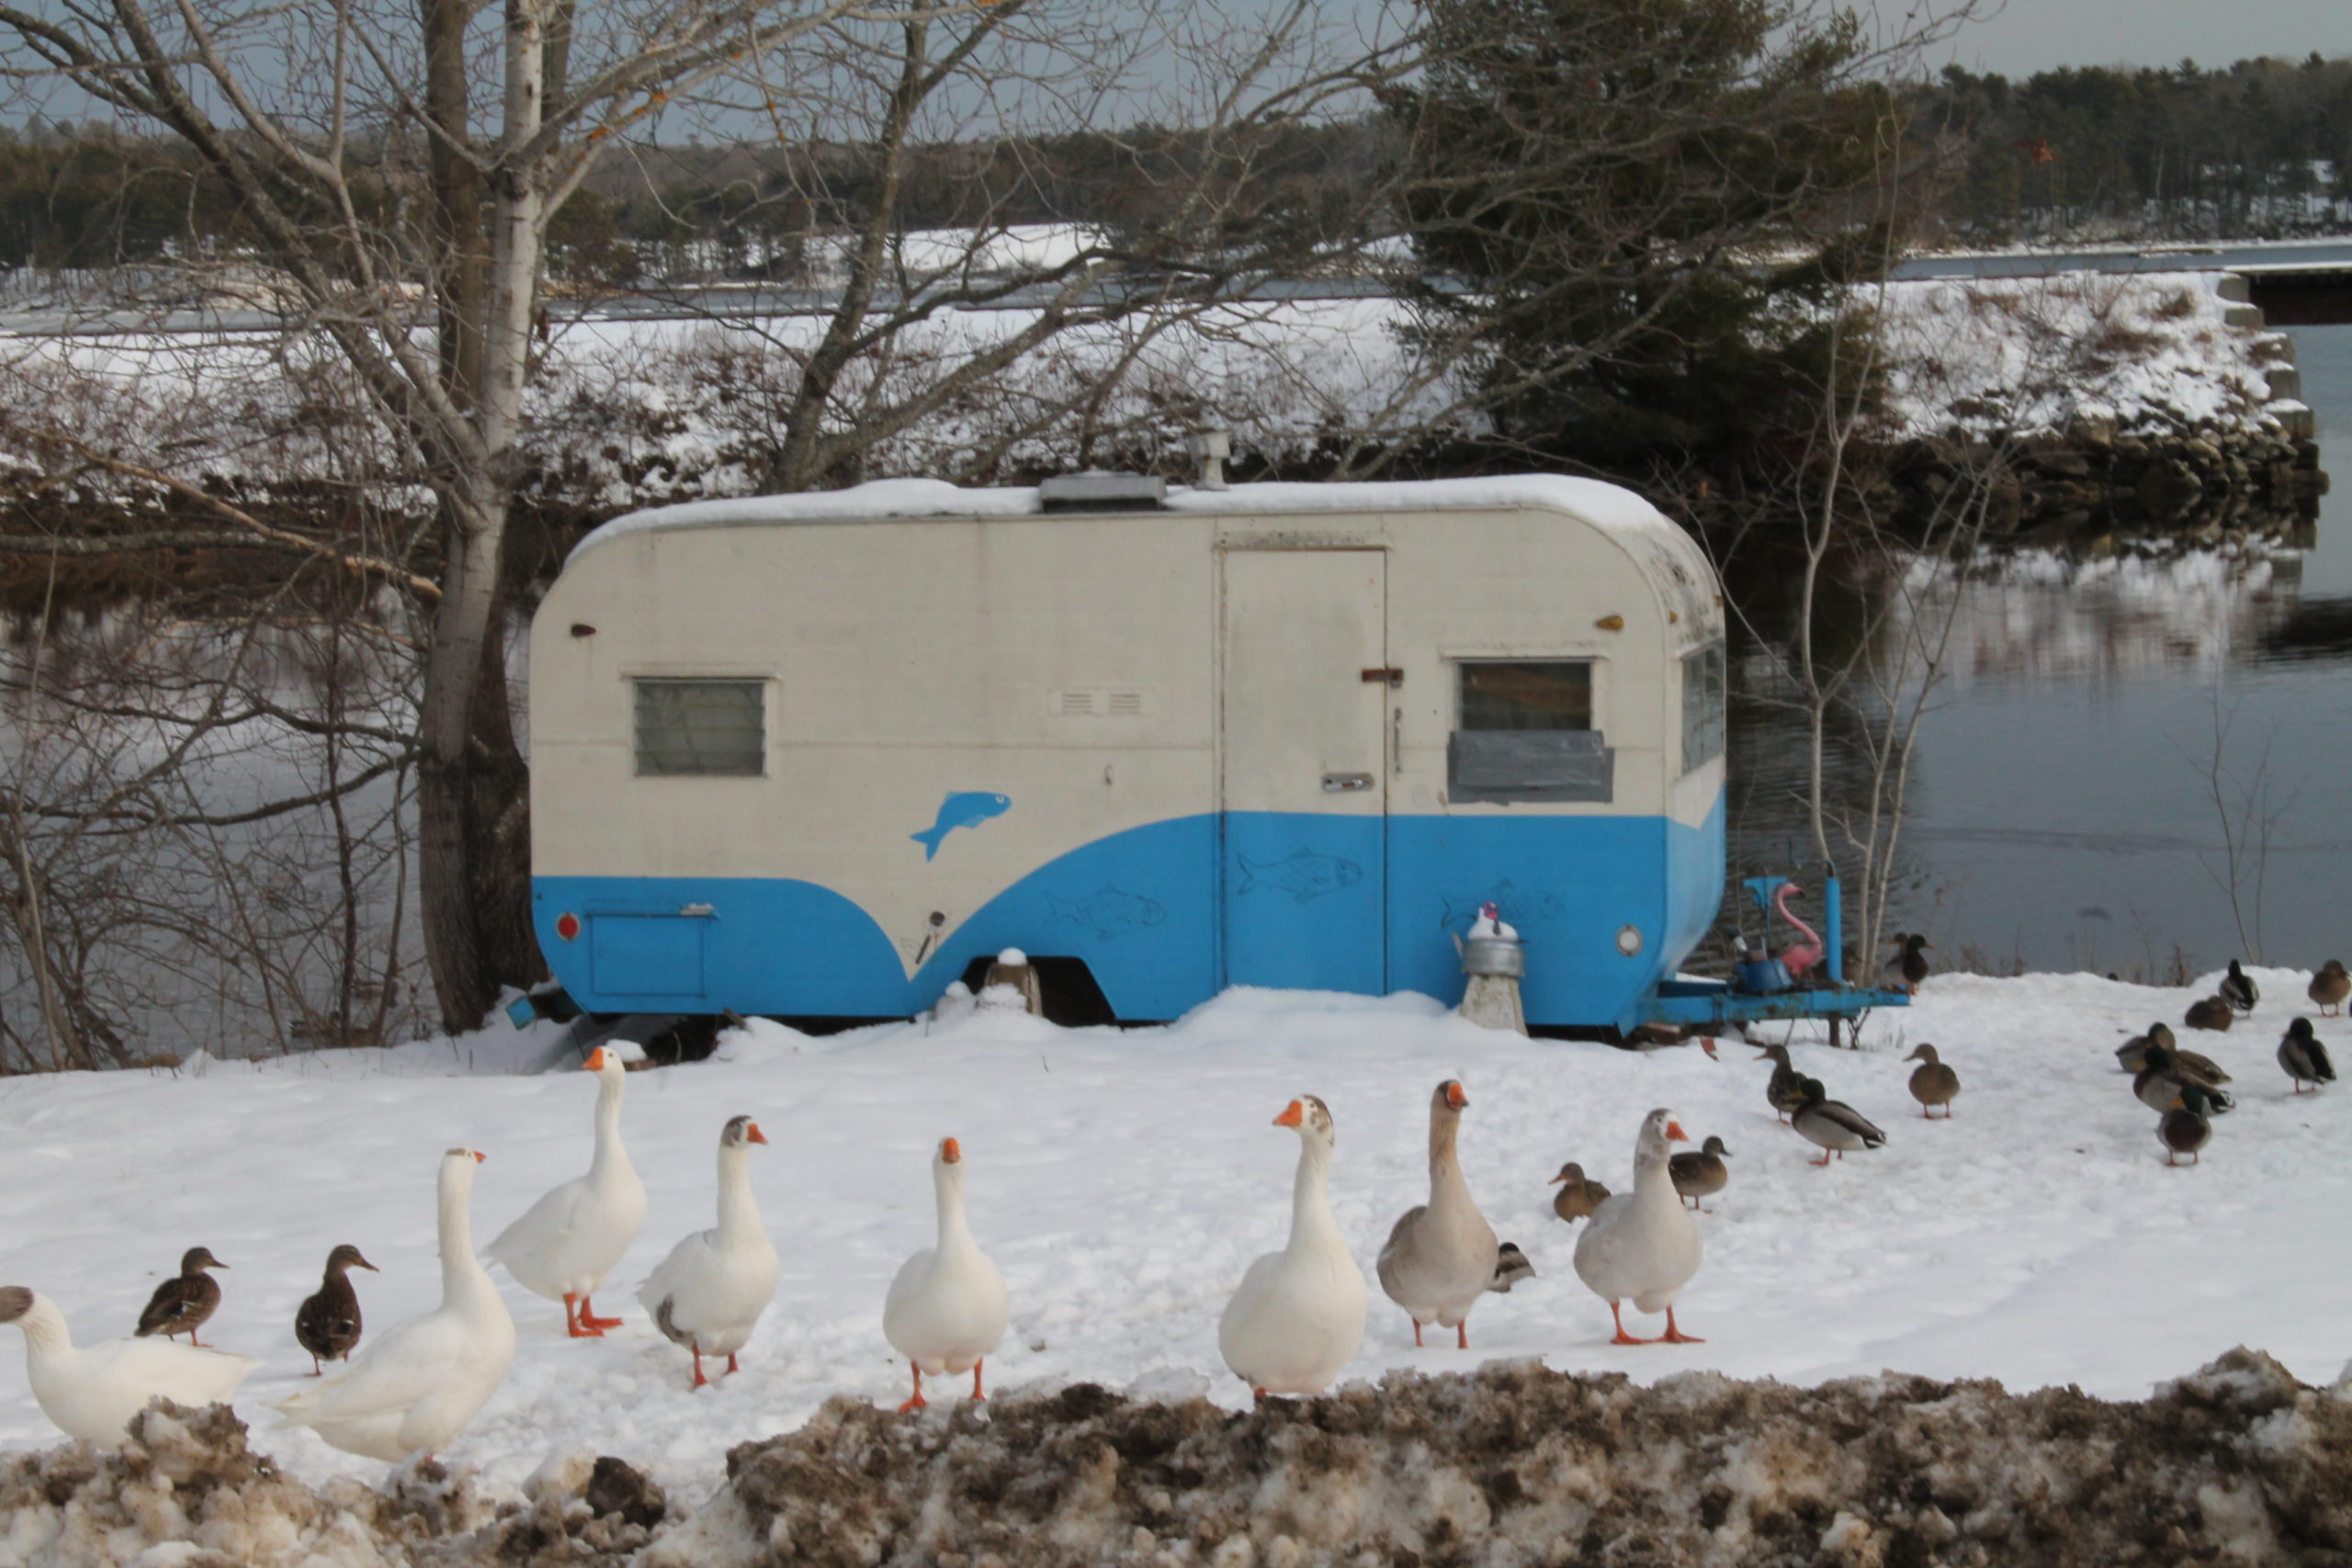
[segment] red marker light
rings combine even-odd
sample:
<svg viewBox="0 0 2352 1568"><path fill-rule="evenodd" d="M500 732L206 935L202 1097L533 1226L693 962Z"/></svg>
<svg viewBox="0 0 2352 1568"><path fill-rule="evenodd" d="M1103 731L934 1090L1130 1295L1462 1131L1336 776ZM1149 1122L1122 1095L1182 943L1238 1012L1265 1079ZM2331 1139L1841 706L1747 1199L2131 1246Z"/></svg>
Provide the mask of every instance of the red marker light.
<svg viewBox="0 0 2352 1568"><path fill-rule="evenodd" d="M568 912L560 916L555 924L555 930L560 938L567 942L576 940L582 930L581 922L576 915Z"/></svg>

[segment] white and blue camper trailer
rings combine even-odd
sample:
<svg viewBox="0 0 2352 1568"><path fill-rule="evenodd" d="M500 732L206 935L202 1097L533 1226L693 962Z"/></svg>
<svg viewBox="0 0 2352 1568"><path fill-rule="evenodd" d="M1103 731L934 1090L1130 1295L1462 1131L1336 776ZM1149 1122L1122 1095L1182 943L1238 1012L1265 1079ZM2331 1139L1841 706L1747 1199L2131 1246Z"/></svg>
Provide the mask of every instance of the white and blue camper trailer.
<svg viewBox="0 0 2352 1568"><path fill-rule="evenodd" d="M1491 900L1526 941L1523 1007L1530 1024L1626 1029L1662 1013L1659 992L1714 919L1724 882L1724 617L1714 573L1687 535L1626 490L1571 478L1184 489L1080 476L1074 493L890 480L831 493L698 502L637 513L598 528L575 549L536 617L529 663L535 924L554 975L586 1011L899 1017L927 1008L975 960L1006 947L1083 965L1120 1020L1170 1020L1231 985L1462 996L1455 939Z"/></svg>

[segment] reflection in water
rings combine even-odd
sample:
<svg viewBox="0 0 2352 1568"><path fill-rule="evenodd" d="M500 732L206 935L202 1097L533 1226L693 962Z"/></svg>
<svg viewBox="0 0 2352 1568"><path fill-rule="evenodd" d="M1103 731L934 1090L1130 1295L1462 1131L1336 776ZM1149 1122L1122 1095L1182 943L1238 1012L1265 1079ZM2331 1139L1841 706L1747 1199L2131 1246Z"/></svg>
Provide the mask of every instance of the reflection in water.
<svg viewBox="0 0 2352 1568"><path fill-rule="evenodd" d="M2304 967L2352 950L2352 906L2339 895L2352 820L2352 532L2342 497L2324 506L2309 550L2248 545L2074 563L2044 556L1991 561L1951 590L1923 580L1918 616L1933 618L1959 593L1947 671L1921 732L1897 863L1891 924L1930 931L1942 956L1992 967L2086 968L2160 978L2182 967L2209 972L2234 954ZM1754 647L1734 661L1732 876L1786 871L1806 852L1803 716L1774 704L1774 660ZM2352 422L2352 326L2300 333L2306 389L2327 431ZM1854 802L1867 794L1850 756L1832 760L1829 797Z"/></svg>

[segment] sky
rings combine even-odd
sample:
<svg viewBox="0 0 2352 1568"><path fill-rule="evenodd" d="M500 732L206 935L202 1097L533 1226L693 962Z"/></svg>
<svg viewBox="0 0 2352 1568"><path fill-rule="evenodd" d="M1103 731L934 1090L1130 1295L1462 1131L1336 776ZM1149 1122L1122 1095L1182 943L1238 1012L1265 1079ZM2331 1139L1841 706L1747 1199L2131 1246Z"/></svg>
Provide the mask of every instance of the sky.
<svg viewBox="0 0 2352 1568"><path fill-rule="evenodd" d="M2315 51L2330 58L2352 53L2352 0L2007 0L1997 16L1969 28L1954 41L1953 58L1967 68L2018 76L2062 66L2099 64L2170 65L2188 57L2208 67L2263 54L2300 59Z"/></svg>

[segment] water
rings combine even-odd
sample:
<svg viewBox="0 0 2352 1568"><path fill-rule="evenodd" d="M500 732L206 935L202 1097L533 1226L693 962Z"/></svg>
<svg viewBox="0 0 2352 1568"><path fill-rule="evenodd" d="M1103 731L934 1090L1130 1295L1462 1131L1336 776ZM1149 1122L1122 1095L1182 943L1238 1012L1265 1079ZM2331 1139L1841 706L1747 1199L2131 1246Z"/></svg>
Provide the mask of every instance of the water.
<svg viewBox="0 0 2352 1568"><path fill-rule="evenodd" d="M2324 502L2313 549L2279 555L2199 553L2164 562L2108 563L2076 574L2036 562L1962 591L1949 681L1939 689L1918 744L1903 840L1894 923L1929 931L1942 958L1995 967L2078 968L2163 979L2180 966L2209 970L2239 954L2299 966L2352 952L2352 900L2346 897L2352 834L2352 325L2298 329L2298 356L2339 491ZM1780 844L1803 838L1789 794L1800 759L1784 721L1749 713L1745 755L1761 786L1736 828L1736 875L1776 870ZM2234 908L2228 838L2239 840ZM2219 758L2221 806L2208 775Z"/></svg>

